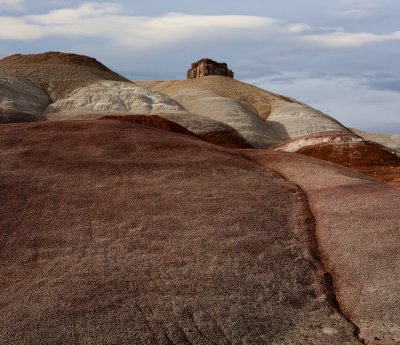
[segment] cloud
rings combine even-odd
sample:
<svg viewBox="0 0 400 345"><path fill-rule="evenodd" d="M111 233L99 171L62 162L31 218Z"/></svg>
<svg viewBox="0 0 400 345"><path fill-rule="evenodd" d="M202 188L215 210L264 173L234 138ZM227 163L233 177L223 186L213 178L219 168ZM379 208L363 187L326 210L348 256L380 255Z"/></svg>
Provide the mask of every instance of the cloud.
<svg viewBox="0 0 400 345"><path fill-rule="evenodd" d="M355 48L370 44L386 41L400 40L400 31L387 34L378 34L363 32L353 33L331 28L314 27L306 23L286 23L273 18L257 16L235 15L196 15L177 13L169 13L155 17L126 15L123 8L119 5L114 3L93 3L84 3L74 8L65 8L51 11L45 14L33 15L0 17L0 39L7 40L29 40L50 37L79 38L100 37L121 45L138 49L152 49L184 42L225 42L229 41L265 43L278 37L325 48Z"/></svg>
<svg viewBox="0 0 400 345"><path fill-rule="evenodd" d="M341 17L353 19L363 19L374 16L378 8L382 6L385 1L386 0L340 0L339 3L344 9L341 10L334 13L336 16Z"/></svg>
<svg viewBox="0 0 400 345"><path fill-rule="evenodd" d="M244 36L249 37L258 31L279 26L279 21L269 18L253 16L225 15L206 16L171 13L156 17L152 17L125 15L121 6L109 3L85 3L78 7L54 10L42 15L30 15L18 17L0 17L0 39L7 40L29 40L50 37L80 38L89 37L103 37L127 46L144 47L149 48L174 42L195 40L208 37L211 41L230 36Z"/></svg>
<svg viewBox="0 0 400 345"><path fill-rule="evenodd" d="M377 76L379 77L372 77L368 78L365 82L365 86L366 85L373 89L380 90L384 90L400 92L400 80L392 77L381 77Z"/></svg>
<svg viewBox="0 0 400 345"><path fill-rule="evenodd" d="M395 41L400 40L400 30L389 34L376 34L361 32L352 33L342 31L338 32L333 32L325 34L309 35L303 36L302 39L305 42L322 47L331 48L354 48L361 47L366 45L388 41Z"/></svg>
<svg viewBox="0 0 400 345"><path fill-rule="evenodd" d="M15 11L16 10L18 11L23 9L25 5L25 0L0 0L0 9L5 10Z"/></svg>
<svg viewBox="0 0 400 345"><path fill-rule="evenodd" d="M288 74L274 75L266 77L254 78L245 81L258 86L302 101L324 112L329 114L346 126L369 131L381 131L387 133L400 133L400 120L398 114L398 109L400 109L400 99L397 92L372 89L366 84L366 80L362 77L358 79L346 77L322 77L316 78L301 74L292 73Z"/></svg>

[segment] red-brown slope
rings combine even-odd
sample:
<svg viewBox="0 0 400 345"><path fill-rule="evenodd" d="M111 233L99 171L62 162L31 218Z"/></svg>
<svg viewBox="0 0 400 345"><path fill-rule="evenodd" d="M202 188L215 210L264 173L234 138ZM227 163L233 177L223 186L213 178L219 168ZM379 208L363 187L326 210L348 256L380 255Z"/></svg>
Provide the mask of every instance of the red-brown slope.
<svg viewBox="0 0 400 345"><path fill-rule="evenodd" d="M245 343L254 344L357 344L350 325L331 306L321 281L324 272L313 254L312 223L305 198L300 190L277 175L261 168L236 153L187 136L117 121L31 123L0 126L0 307L0 337L2 344L217 344Z"/></svg>
<svg viewBox="0 0 400 345"><path fill-rule="evenodd" d="M396 183L400 178L400 157L394 152L376 143L364 139L354 134L331 132L326 132L302 137L278 146L278 150L285 150L285 148L296 145L298 143L303 142L293 151L299 153L339 164L386 182Z"/></svg>
<svg viewBox="0 0 400 345"><path fill-rule="evenodd" d="M199 137L182 126L174 122L156 115L106 115L98 119L101 120L115 120L130 123L143 125L162 130L170 132L179 133L189 135L197 138Z"/></svg>
<svg viewBox="0 0 400 345"><path fill-rule="evenodd" d="M246 150L245 155L264 167L273 169L289 180L297 184L307 193L311 208L316 220L316 230L318 243L326 269L332 274L337 298L342 311L360 330L359 336L365 344L384 345L400 344L400 269L400 190L376 181L369 177L332 163L297 154L262 150Z"/></svg>
<svg viewBox="0 0 400 345"><path fill-rule="evenodd" d="M18 54L10 56L0 60L0 75L8 76L29 81L33 83L47 93L52 101L55 101L66 96L71 91L79 87L85 86L100 80L105 80L128 81L128 80L114 72L93 58L81 55L67 53L53 52L46 52L48 53L25 55Z"/></svg>
<svg viewBox="0 0 400 345"><path fill-rule="evenodd" d="M124 115L120 116L112 115L108 115L100 118L99 120L116 120L144 125L163 130L178 133L180 133L196 137L220 146L234 148L253 148L250 144L235 132L222 131L216 132L210 132L195 134L182 126L174 122L156 115Z"/></svg>

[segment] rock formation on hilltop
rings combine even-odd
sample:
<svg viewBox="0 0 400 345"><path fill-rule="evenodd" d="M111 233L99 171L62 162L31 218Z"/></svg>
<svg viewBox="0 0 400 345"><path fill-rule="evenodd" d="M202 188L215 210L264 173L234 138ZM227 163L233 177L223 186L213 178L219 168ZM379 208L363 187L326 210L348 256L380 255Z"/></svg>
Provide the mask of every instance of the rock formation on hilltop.
<svg viewBox="0 0 400 345"><path fill-rule="evenodd" d="M226 64L204 58L191 66L187 80L169 81L129 81L92 58L80 55L51 52L37 55L14 55L0 61L0 345L103 344L135 345L172 344L215 344L400 345L400 281L400 159L395 150L400 148L400 135L381 136L364 133L357 135L333 118L301 102L235 80ZM361 137L371 138L391 148L386 148Z"/></svg>
<svg viewBox="0 0 400 345"><path fill-rule="evenodd" d="M225 63L219 63L213 60L206 58L204 58L194 63L193 63L187 73L187 79L193 79L211 75L223 76L233 78L234 74L232 70L228 69L227 64Z"/></svg>

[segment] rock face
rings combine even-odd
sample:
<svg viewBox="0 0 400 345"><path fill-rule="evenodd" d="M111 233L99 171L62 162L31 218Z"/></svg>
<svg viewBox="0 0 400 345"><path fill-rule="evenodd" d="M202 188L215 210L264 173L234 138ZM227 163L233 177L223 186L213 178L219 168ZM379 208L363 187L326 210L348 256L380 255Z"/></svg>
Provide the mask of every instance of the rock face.
<svg viewBox="0 0 400 345"><path fill-rule="evenodd" d="M219 63L213 60L206 58L204 58L194 63L193 63L187 73L187 79L191 79L200 78L200 77L213 75L222 76L233 78L234 74L232 70L228 69L227 64L225 63Z"/></svg>

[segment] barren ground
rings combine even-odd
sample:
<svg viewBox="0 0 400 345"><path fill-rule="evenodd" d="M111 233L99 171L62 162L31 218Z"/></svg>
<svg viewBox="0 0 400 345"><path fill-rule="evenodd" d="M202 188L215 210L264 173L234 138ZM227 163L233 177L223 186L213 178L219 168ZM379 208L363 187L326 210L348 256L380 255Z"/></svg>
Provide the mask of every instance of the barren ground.
<svg viewBox="0 0 400 345"><path fill-rule="evenodd" d="M183 135L116 121L81 121L4 125L0 127L0 279L0 344L292 344L357 344L353 327L336 309L331 289L331 280L320 264L314 236L314 221L302 190L278 175L247 160L241 154Z"/></svg>

